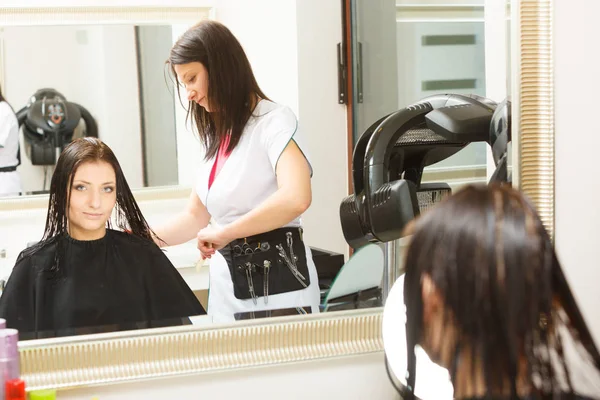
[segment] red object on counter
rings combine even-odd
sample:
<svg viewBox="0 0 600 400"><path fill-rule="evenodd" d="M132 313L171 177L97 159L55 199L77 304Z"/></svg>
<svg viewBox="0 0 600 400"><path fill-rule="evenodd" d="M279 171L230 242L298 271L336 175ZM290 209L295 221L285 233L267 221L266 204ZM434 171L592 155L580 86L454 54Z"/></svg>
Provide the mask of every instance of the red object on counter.
<svg viewBox="0 0 600 400"><path fill-rule="evenodd" d="M13 379L5 382L5 400L26 400L25 382L20 379Z"/></svg>

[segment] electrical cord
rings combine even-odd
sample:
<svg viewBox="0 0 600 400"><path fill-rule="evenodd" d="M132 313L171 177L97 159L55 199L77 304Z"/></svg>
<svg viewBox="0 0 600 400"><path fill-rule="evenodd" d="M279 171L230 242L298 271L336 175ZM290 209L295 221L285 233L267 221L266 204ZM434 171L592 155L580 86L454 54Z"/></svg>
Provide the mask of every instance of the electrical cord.
<svg viewBox="0 0 600 400"><path fill-rule="evenodd" d="M401 384L399 387L390 369L389 363L386 355L384 353L384 361L387 375L389 380L391 384L397 392L400 395L401 399L410 399L421 400L409 392L405 386Z"/></svg>
<svg viewBox="0 0 600 400"><path fill-rule="evenodd" d="M48 167L44 166L43 169L44 178L42 190L45 191L46 189L47 177L48 173Z"/></svg>

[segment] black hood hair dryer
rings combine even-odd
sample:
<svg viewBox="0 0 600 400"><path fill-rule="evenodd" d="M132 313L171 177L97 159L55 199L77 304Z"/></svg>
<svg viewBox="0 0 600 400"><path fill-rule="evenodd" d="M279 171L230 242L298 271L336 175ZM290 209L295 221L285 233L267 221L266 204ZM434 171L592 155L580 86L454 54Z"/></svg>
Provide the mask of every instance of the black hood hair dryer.
<svg viewBox="0 0 600 400"><path fill-rule="evenodd" d="M85 125L85 136L98 137L98 127L90 112L79 104L67 101L61 93L52 88L45 88L39 90L31 97L26 106L16 113L20 128L22 125L26 152L33 165L54 165L60 153L64 148L74 137L75 130L83 118Z"/></svg>
<svg viewBox="0 0 600 400"><path fill-rule="evenodd" d="M450 185L446 184L421 184L422 175L425 167L445 159L458 152L472 142L490 142L490 126L497 104L489 100L475 95L460 95L446 94L430 96L415 104L390 114L377 121L362 134L357 143L353 155L353 177L354 193L343 200L340 206L340 216L344 237L351 247L356 249L368 243L384 243L385 262L383 287L383 301L398 276L397 250L405 226L424 209L451 193Z"/></svg>
<svg viewBox="0 0 600 400"><path fill-rule="evenodd" d="M496 168L489 182L506 182L512 185L512 175L508 170L508 144L512 141L511 130L511 104L510 100L506 99L497 106L491 121L490 130L490 138L489 143L492 148L492 154Z"/></svg>

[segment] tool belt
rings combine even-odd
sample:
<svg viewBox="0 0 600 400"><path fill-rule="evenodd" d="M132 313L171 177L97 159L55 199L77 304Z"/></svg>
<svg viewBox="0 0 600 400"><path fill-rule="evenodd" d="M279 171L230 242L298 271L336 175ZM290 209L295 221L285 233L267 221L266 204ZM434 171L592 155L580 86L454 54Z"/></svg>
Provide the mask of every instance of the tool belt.
<svg viewBox="0 0 600 400"><path fill-rule="evenodd" d="M268 296L283 293L304 289L310 285L310 281L305 246L303 241L301 228L281 228L272 231L232 241L219 251L227 262L233 283L235 297L242 300L251 299L257 305L259 296L264 303L268 305Z"/></svg>

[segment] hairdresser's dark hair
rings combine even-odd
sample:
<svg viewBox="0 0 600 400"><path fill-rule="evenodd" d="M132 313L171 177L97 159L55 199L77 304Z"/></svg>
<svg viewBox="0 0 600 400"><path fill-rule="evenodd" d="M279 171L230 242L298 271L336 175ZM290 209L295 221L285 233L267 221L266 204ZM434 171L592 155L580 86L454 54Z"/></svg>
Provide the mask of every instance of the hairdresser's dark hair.
<svg viewBox="0 0 600 400"><path fill-rule="evenodd" d="M260 99L268 99L259 86L255 78L249 61L240 43L227 27L216 21L204 20L188 30L179 38L172 48L167 62L170 66L176 83L178 94L180 90L180 84L174 69L175 65L187 64L193 62L199 62L206 68L208 75L208 99L211 109L210 113L193 101L189 102L186 120L191 116L194 120L202 143L206 150L205 158L208 160L216 155L220 145L226 135L231 134L227 151L232 151L238 143L248 120L252 116L253 108Z"/></svg>
<svg viewBox="0 0 600 400"><path fill-rule="evenodd" d="M127 230L130 234L152 242L154 234L141 212L129 187L119 163L111 149L99 139L91 137L77 138L64 148L58 160L51 180L48 209L45 228L41 242L27 250L24 255L34 252L48 243L67 234L68 230L68 211L72 182L77 169L83 164L90 162L105 162L111 165L115 173L116 179L116 222L118 227L123 230ZM57 260L54 267L59 268L59 261ZM110 218L107 223L107 227L111 228Z"/></svg>
<svg viewBox="0 0 600 400"><path fill-rule="evenodd" d="M407 387L414 396L416 373L415 346L421 342L423 331L422 277L426 274L431 278L442 296L446 320L457 332L455 355L467 347L482 364L487 395L494 396L510 392L512 398L517 398L517 377L521 374L519 360L524 356L527 366L526 376L534 394L548 395L564 389L558 379L559 375L565 377L562 381L573 392L558 326L566 327L573 338L581 343L591 359L596 369L600 369L600 356L566 281L547 232L537 213L522 194L506 185L469 186L425 213L406 232L413 235L405 260L406 270L404 289L407 319L407 342L408 368ZM457 365L457 356L448 368L454 382ZM560 363L553 362L549 355L555 351Z"/></svg>

